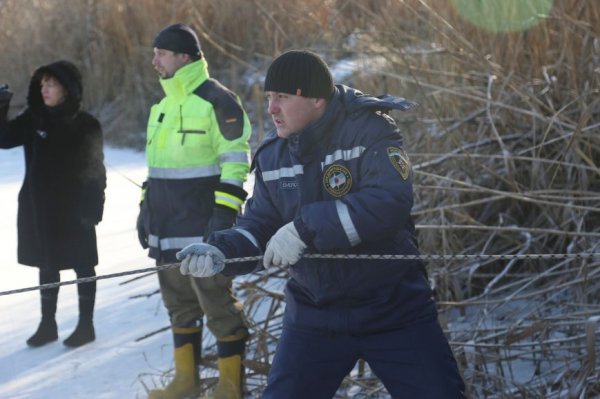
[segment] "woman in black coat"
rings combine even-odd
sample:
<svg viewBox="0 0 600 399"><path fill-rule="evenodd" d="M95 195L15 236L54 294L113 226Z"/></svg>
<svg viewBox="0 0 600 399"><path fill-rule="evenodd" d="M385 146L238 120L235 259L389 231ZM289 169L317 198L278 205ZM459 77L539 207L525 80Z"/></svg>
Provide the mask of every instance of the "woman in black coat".
<svg viewBox="0 0 600 399"><path fill-rule="evenodd" d="M59 270L74 269L78 278L95 276L95 267L98 263L95 225L102 220L106 182L106 172L103 163L103 143L101 127L97 119L80 109L82 94L81 74L73 64L67 61L59 61L38 68L31 78L27 100L29 106L13 120L6 120L11 94L7 88L0 89L0 148L23 146L25 158L25 176L18 200L18 262L24 265L38 267L40 284L60 282ZM78 283L79 309L79 321L75 330L64 342L66 346L76 347L95 340L93 313L96 290L96 281ZM33 348L59 339L55 317L59 287L41 290L41 322L35 334L26 341Z"/></svg>

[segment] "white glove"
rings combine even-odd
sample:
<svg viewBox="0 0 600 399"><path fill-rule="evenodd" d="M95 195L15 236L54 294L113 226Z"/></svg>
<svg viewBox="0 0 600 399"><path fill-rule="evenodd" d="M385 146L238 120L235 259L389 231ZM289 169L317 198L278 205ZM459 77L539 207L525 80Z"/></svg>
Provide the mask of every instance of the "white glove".
<svg viewBox="0 0 600 399"><path fill-rule="evenodd" d="M288 266L297 263L300 259L304 250L306 249L306 245L301 239L292 221L279 229L272 237L267 244L266 250L263 259L263 264L265 268L272 266Z"/></svg>
<svg viewBox="0 0 600 399"><path fill-rule="evenodd" d="M221 272L225 266L225 256L217 247L203 243L201 243L188 245L176 254L177 259L181 261L180 272L184 275L190 274L195 277L211 277Z"/></svg>

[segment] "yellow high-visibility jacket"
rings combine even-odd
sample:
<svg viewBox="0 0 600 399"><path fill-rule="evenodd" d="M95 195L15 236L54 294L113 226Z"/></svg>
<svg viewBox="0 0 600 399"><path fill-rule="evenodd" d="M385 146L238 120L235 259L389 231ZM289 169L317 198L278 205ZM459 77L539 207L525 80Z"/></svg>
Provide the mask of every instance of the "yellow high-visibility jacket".
<svg viewBox="0 0 600 399"><path fill-rule="evenodd" d="M251 132L250 123L237 95L209 76L206 60L202 58L179 69L172 78L159 79L166 96L151 108L147 129L146 154L148 169L148 176L143 194L142 209L150 249L149 257L175 262L175 253L186 245L202 241L205 227L216 206L237 213L247 195L242 186L249 172L249 147L248 142Z"/></svg>

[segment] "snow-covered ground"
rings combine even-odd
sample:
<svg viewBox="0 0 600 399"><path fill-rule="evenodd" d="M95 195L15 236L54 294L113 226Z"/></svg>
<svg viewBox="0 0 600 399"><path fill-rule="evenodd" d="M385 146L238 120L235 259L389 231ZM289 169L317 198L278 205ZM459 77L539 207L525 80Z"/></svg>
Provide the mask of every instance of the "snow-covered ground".
<svg viewBox="0 0 600 399"><path fill-rule="evenodd" d="M151 388L160 383L161 376L172 367L172 344L170 331L159 332L136 343L136 339L170 325L159 294L147 295L158 290L158 281L154 275L126 282L142 274L134 274L129 276L98 280L95 319L97 341L76 349L69 349L61 343L74 329L78 316L76 284L60 287L57 315L59 340L40 348L30 349L24 342L36 330L40 316L39 290L0 296L0 398L6 399L139 398L146 398L145 386ZM143 153L126 150L105 148L105 157L108 179L104 217L97 230L100 262L96 269L97 275L103 275L151 267L153 262L139 246L135 229L140 189L132 182L140 184L145 178L146 172ZM16 233L17 197L23 178L23 154L21 148L0 151L0 292L38 285L38 269L19 265L16 259ZM75 275L71 270L61 272L61 281L74 280Z"/></svg>

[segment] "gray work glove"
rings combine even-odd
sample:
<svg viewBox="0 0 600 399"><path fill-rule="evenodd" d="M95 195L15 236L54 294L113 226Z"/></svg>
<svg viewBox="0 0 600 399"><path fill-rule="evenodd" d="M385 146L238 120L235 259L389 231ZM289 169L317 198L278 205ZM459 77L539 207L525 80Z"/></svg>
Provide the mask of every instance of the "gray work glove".
<svg viewBox="0 0 600 399"><path fill-rule="evenodd" d="M225 266L225 256L217 247L203 243L201 243L188 245L176 254L177 259L181 261L180 272L184 275L188 275L190 274L195 277L211 277L221 272Z"/></svg>

